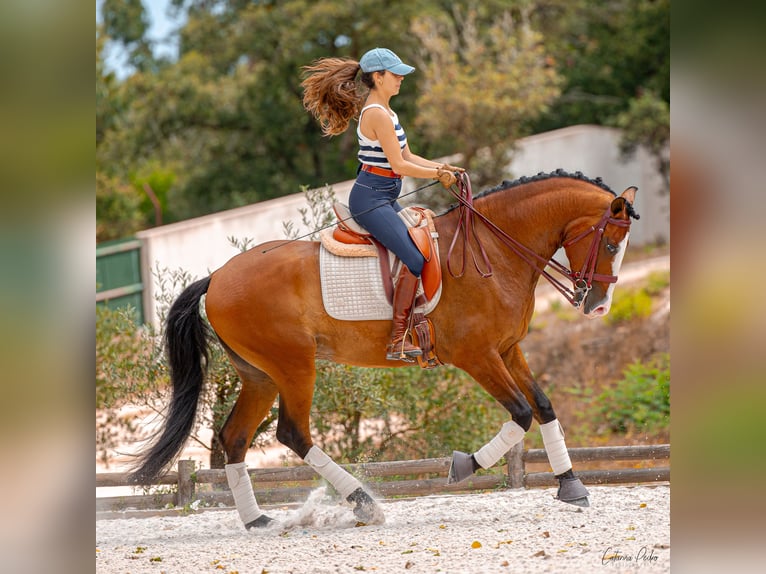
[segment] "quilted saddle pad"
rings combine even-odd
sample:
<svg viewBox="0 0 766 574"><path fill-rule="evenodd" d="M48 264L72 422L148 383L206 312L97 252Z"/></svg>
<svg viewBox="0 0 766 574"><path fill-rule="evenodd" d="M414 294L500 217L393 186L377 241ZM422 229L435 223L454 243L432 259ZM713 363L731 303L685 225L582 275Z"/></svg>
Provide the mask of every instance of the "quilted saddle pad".
<svg viewBox="0 0 766 574"><path fill-rule="evenodd" d="M321 289L325 310L331 317L341 320L392 320L393 310L387 299L383 285L378 257L346 257L334 255L321 244L319 257ZM415 310L426 315L436 307L441 295L441 285L433 299L418 307ZM418 293L422 292L421 286Z"/></svg>

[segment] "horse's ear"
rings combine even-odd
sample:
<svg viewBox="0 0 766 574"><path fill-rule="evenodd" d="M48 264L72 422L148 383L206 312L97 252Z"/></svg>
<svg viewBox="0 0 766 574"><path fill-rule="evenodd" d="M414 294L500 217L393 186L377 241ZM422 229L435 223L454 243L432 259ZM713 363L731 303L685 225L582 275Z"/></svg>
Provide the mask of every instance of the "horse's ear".
<svg viewBox="0 0 766 574"><path fill-rule="evenodd" d="M613 200L611 204L611 212L614 217L626 210L633 202L637 191L637 187L631 186L624 191L621 195Z"/></svg>
<svg viewBox="0 0 766 574"><path fill-rule="evenodd" d="M638 189L636 186L631 186L624 191L621 196L630 203L633 204L635 200L635 196Z"/></svg>

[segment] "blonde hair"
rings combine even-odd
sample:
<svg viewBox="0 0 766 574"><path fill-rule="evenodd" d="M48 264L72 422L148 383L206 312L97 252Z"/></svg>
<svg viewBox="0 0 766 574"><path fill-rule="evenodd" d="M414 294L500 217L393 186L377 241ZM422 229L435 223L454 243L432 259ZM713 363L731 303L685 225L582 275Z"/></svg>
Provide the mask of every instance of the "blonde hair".
<svg viewBox="0 0 766 574"><path fill-rule="evenodd" d="M366 96L365 92L360 90L355 78L360 69L359 61L348 58L324 58L315 61L310 65L302 67L306 76L301 85L304 89L303 105L320 123L323 134L327 136L338 135L346 131L352 118L358 116ZM369 89L373 85L371 73L363 73L361 80Z"/></svg>

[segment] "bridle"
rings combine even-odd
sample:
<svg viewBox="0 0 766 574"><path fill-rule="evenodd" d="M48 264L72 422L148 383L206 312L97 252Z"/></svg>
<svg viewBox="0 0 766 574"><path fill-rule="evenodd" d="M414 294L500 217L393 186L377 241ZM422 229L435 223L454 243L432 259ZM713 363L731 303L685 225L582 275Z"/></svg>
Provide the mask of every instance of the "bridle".
<svg viewBox="0 0 766 574"><path fill-rule="evenodd" d="M598 255L598 249L607 224L611 224L622 227L630 227L631 220L613 218L609 206L599 221L573 238L565 241L561 246L568 247L593 234L588 252L580 270L574 272L552 257L547 260L513 238L473 207L473 196L469 177L467 173L458 174L457 181L458 192L450 190L460 203L458 210L458 223L447 256L447 269L452 277L460 277L465 273L466 253L470 253L476 270L483 278L492 277L493 271L488 256L476 232L474 224L474 216L484 223L497 237L504 244L544 277L576 308L580 307L591 289L593 281L612 283L617 282L618 276L595 273ZM455 273L452 268L452 254L458 238L463 235L463 248L462 263L459 273ZM484 271L480 267L476 255L469 240L471 236L478 247L484 264ZM572 282L573 290L548 271L546 267L550 268Z"/></svg>

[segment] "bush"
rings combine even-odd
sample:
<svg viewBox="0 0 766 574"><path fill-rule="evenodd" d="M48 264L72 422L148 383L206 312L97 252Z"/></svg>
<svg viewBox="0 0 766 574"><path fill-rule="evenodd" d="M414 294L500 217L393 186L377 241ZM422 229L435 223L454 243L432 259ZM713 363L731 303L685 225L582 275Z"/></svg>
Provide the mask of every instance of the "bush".
<svg viewBox="0 0 766 574"><path fill-rule="evenodd" d="M597 414L605 418L612 433L625 433L633 431L652 433L664 430L668 427L670 412L670 361L669 354L661 354L649 366L637 361L626 368L624 378L617 383L615 387L603 392L597 399Z"/></svg>
<svg viewBox="0 0 766 574"><path fill-rule="evenodd" d="M642 288L637 290L625 292L613 298L612 305L609 314L605 316L604 320L611 325L632 320L633 319L647 317L651 314L652 308L652 297L646 289Z"/></svg>

